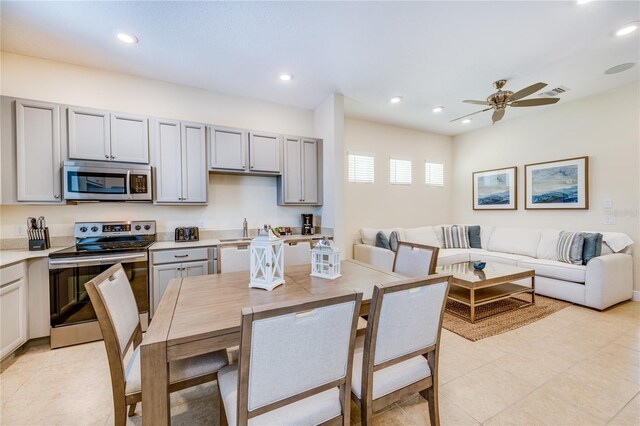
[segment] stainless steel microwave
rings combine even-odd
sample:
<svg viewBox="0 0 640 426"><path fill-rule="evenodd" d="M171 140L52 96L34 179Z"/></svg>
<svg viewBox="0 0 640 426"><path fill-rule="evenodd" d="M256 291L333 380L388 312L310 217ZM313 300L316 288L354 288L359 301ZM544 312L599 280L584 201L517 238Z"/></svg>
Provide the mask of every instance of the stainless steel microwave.
<svg viewBox="0 0 640 426"><path fill-rule="evenodd" d="M152 188L151 183L152 175L150 166L110 162L86 161L65 161L63 165L63 174L64 196L65 200L98 201L152 201Z"/></svg>

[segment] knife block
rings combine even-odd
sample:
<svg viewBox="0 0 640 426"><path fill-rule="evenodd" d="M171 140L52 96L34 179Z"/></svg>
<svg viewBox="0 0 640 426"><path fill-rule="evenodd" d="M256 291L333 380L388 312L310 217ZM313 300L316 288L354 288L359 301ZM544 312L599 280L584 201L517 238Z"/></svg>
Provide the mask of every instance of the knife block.
<svg viewBox="0 0 640 426"><path fill-rule="evenodd" d="M51 247L50 243L49 230L47 226L40 232L32 232L35 231L40 231L38 230L28 230L28 234L29 238L28 242L29 244L29 251L36 251L43 250L47 249ZM40 233L43 235L36 235Z"/></svg>

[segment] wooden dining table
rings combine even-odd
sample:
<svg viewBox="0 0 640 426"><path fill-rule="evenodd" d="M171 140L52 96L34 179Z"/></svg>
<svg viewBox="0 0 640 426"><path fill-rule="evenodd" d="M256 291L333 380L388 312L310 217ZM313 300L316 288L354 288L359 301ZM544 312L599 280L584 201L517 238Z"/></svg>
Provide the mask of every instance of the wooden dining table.
<svg viewBox="0 0 640 426"><path fill-rule="evenodd" d="M157 308L141 344L142 408L142 421L144 425L168 425L170 421L170 403L168 391L170 362L239 345L240 341L241 311L243 307L282 302L289 302L312 295L330 294L334 292L355 289L363 292L361 315L368 314L374 286L400 280L403 276L389 271L385 271L357 261L348 260L341 262L341 277L331 280L310 276L310 265L285 267L285 283L271 291L249 288L249 272L236 272L174 279L168 285Z"/></svg>

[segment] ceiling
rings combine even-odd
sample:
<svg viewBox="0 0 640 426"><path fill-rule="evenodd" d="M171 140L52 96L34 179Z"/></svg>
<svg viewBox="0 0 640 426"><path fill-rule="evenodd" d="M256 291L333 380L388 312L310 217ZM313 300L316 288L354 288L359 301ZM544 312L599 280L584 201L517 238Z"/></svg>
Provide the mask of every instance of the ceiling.
<svg viewBox="0 0 640 426"><path fill-rule="evenodd" d="M482 109L460 102L464 99L484 99L493 91L492 82L503 77L509 80L505 89L515 91L538 81L549 82L549 89L562 84L571 90L561 96L560 104L636 81L640 75L639 65L619 74L605 76L604 71L617 64L640 61L640 30L623 38L613 35L624 24L640 20L640 1L595 1L581 6L572 1L334 2L17 2L1 1L1 48L6 51L110 70L304 108L313 109L333 92L344 93L346 115L451 135L491 125L490 112L474 116L471 124L449 123L451 119ZM503 121L558 106L510 109ZM116 29L136 34L140 41L135 45L125 45L114 38ZM284 83L277 78L284 71L294 74L294 80ZM393 106L388 99L401 95L404 101ZM446 109L437 115L430 110L439 104Z"/></svg>

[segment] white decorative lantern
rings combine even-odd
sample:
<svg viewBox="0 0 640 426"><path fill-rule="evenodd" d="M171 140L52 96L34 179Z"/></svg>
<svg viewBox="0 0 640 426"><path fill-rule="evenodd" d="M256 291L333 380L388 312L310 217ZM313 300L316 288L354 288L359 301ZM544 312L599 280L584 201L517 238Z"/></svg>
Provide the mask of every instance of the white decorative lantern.
<svg viewBox="0 0 640 426"><path fill-rule="evenodd" d="M265 225L263 229L258 229L258 236L253 239L250 244L250 288L261 288L269 291L284 283L284 257L283 240L274 234L273 230L269 226Z"/></svg>
<svg viewBox="0 0 640 426"><path fill-rule="evenodd" d="M311 253L312 258L311 263L312 267L311 276L329 279L334 279L341 276L340 269L340 253L339 249L335 247L332 241L325 237L324 237L312 248Z"/></svg>

